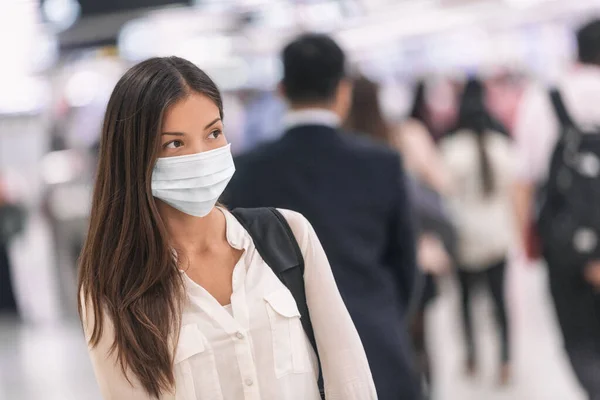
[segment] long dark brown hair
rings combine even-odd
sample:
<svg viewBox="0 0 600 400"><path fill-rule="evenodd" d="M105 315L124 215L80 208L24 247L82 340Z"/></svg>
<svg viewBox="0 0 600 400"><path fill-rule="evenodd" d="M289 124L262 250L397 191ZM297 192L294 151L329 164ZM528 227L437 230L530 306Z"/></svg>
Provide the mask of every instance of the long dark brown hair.
<svg viewBox="0 0 600 400"><path fill-rule="evenodd" d="M390 129L383 116L380 106L378 95L379 88L376 83L363 76L359 76L354 80L354 84L351 108L344 126L347 130L360 134L364 134L387 144L391 143Z"/></svg>
<svg viewBox="0 0 600 400"><path fill-rule="evenodd" d="M171 106L193 93L201 94L211 99L218 107L222 118L222 101L218 88L206 74L190 62L176 57L150 59L131 68L118 82L108 103L102 130L97 176L95 184L89 230L80 261L79 280L79 312L88 314L86 320L93 320L89 343L92 347L99 344L107 318L114 324L115 337L111 348L125 374L132 373L151 396L155 397L174 388L173 346L179 331L184 288L177 264L170 246L168 236L151 191L151 176L160 145L160 132L165 112Z"/></svg>
<svg viewBox="0 0 600 400"><path fill-rule="evenodd" d="M414 92L413 101L408 117L417 120L422 123L426 125L427 124L426 111L427 107L426 102L426 84L424 80L418 80L415 86Z"/></svg>

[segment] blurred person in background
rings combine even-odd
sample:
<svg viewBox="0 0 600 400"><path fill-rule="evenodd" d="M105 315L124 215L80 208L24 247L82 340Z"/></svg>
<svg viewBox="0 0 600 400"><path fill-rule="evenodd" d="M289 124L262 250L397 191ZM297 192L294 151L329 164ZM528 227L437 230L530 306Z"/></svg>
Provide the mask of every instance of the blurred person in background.
<svg viewBox="0 0 600 400"><path fill-rule="evenodd" d="M304 333L296 299L263 258L265 254L235 215L215 203L235 171L230 147L224 135L222 97L213 81L192 63L177 57L148 59L129 70L116 85L106 110L89 231L80 262L79 307L95 373L103 395L106 400L177 399L271 400L322 399L318 385L319 361ZM309 308L327 399L376 400L376 392L363 346L336 286L327 258L309 222L299 214L281 209L279 213L303 257L305 301Z"/></svg>
<svg viewBox="0 0 600 400"><path fill-rule="evenodd" d="M286 208L301 212L313 223L331 263L335 278L364 345L380 400L421 399L419 383L416 375L405 316L414 288L416 269L414 231L404 173L397 153L369 140L346 134L340 127L347 115L351 101L352 86L345 74L345 53L330 37L319 34L304 34L286 46L283 52L284 77L279 89L289 104L290 110L284 119L286 131L282 138L239 157L236 161L238 171L223 197L225 204L235 207L254 207L269 206Z"/></svg>
<svg viewBox="0 0 600 400"><path fill-rule="evenodd" d="M415 88L414 98L410 113L407 119L402 123L400 127L393 132L391 137L392 145L402 153L406 168L421 181L440 194L444 194L448 191L449 177L443 166L432 135L429 130L427 119L427 106L425 98L425 89L426 85L425 81L419 81Z"/></svg>
<svg viewBox="0 0 600 400"><path fill-rule="evenodd" d="M512 135L514 131L524 86L524 77L518 72L502 68L494 71L486 81L487 105L491 112L497 119L508 131Z"/></svg>
<svg viewBox="0 0 600 400"><path fill-rule="evenodd" d="M515 197L522 240L529 259L539 256L538 240L532 221L537 218L542 253L548 266L550 289L563 336L565 348L574 371L592 400L600 400L600 283L600 263L598 201L596 193L600 193L598 174L600 152L597 146L600 121L600 21L596 19L582 27L577 33L578 54L579 62L560 79L554 91L535 85L529 88L524 96L515 130L519 160Z"/></svg>
<svg viewBox="0 0 600 400"><path fill-rule="evenodd" d="M9 256L9 246L12 240L20 233L24 230L25 222L25 213L24 209L9 199L8 190L0 174L0 314L18 316L18 309L14 291L14 287L11 269L11 264Z"/></svg>
<svg viewBox="0 0 600 400"><path fill-rule="evenodd" d="M436 77L425 80L419 80L416 85L413 105L410 111L407 121L418 121L426 128L426 132L431 135L432 139L437 143L454 125L456 120L457 106L457 82L447 77Z"/></svg>
<svg viewBox="0 0 600 400"><path fill-rule="evenodd" d="M418 236L417 247L417 262L424 274L416 295L412 300L413 308L409 316L412 337L417 355L418 368L429 388L431 384L430 362L426 347L425 311L427 306L436 295L434 276L449 270L452 264L450 253L454 243L454 230L443 209L441 193L447 190L448 179L443 168L434 143L425 126L417 118L411 118L399 127L395 127L384 119L380 103L379 86L364 76L359 76L353 83L352 105L344 126L349 131L381 142L399 151L402 155L408 174L408 180L413 209L417 217ZM415 98L415 110L422 100L424 85L420 83L417 87Z"/></svg>
<svg viewBox="0 0 600 400"><path fill-rule="evenodd" d="M243 132L244 145L242 150L249 150L264 142L273 140L281 134L280 129L281 122L286 110L285 102L280 99L277 94L270 91L258 91L248 90L242 92L242 97L246 103L245 116L245 122Z"/></svg>
<svg viewBox="0 0 600 400"><path fill-rule="evenodd" d="M445 167L451 176L451 191L448 198L449 211L456 227L458 236L457 247L457 262L462 304L462 312L466 345L466 370L471 376L476 370L476 353L471 310L471 297L474 285L478 280L484 280L491 293L500 332L501 358L500 382L506 384L510 376L511 351L505 292L506 260L513 236L511 192L514 166L511 140L499 123L494 120L486 107L484 85L478 80L472 79L467 82L462 96L457 125L439 144Z"/></svg>

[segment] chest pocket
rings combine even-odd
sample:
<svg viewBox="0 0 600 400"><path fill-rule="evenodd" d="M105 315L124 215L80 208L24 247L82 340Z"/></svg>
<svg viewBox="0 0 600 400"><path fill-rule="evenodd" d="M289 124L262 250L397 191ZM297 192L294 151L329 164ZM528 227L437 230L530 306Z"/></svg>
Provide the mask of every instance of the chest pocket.
<svg viewBox="0 0 600 400"><path fill-rule="evenodd" d="M307 347L307 340L300 321L300 314L294 298L287 288L282 288L264 296L271 330L273 346L274 365L276 377L280 378L291 373L304 373L309 371L309 357Z"/></svg>
<svg viewBox="0 0 600 400"><path fill-rule="evenodd" d="M223 396L216 367L214 353L196 324L191 324L182 326L174 360L174 367L176 382L176 400L223 400Z"/></svg>

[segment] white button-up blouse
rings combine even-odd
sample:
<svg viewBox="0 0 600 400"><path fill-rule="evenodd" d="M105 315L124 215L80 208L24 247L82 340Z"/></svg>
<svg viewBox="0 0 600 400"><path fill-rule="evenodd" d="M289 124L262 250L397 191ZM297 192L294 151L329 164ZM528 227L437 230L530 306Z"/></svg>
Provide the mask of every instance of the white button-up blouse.
<svg viewBox="0 0 600 400"><path fill-rule="evenodd" d="M161 400L321 400L317 386L318 366L314 352L302 328L298 308L292 295L261 258L249 235L237 220L228 211L223 210L227 223L227 240L232 247L245 251L233 271L233 290L230 307L224 307L203 288L185 276L187 287L187 301L184 308L180 335L174 358L174 368L176 383L174 393L161 395ZM305 260L305 280L306 296L321 361L327 400L373 400L377 397L364 349L335 283L328 260L312 227L304 217L294 212L282 210L298 241ZM114 337L112 324L108 320L99 346L89 350L101 392L106 400L150 400L149 396L130 375L131 385L125 378L109 349ZM84 328L90 322L84 317Z"/></svg>

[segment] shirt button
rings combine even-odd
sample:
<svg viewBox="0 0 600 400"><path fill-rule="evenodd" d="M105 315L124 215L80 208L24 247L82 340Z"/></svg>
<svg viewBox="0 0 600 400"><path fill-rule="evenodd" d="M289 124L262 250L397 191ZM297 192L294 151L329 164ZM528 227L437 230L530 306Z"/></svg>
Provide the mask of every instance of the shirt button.
<svg viewBox="0 0 600 400"><path fill-rule="evenodd" d="M245 380L245 384L248 386L252 386L254 382L253 381L253 380L249 378Z"/></svg>
<svg viewBox="0 0 600 400"><path fill-rule="evenodd" d="M236 335L237 338L241 340L241 339L245 339L243 338L245 337L243 333L239 332L237 332Z"/></svg>

